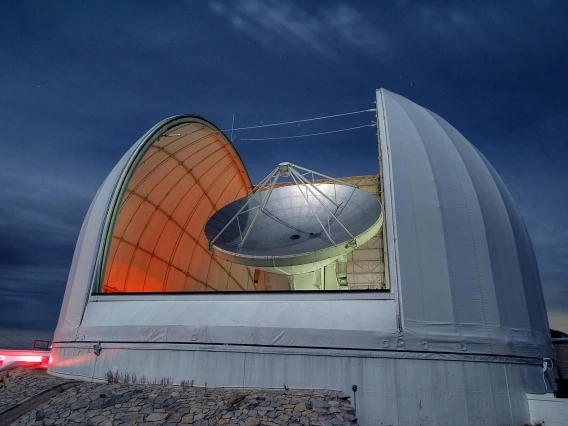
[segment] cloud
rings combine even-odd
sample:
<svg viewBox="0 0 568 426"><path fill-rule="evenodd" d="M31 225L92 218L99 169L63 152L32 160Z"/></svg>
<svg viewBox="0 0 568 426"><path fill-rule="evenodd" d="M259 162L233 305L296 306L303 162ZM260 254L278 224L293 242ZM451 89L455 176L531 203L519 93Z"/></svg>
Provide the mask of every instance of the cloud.
<svg viewBox="0 0 568 426"><path fill-rule="evenodd" d="M86 187L71 178L64 172L57 174L51 173L45 168L40 175L37 170L15 169L1 162L0 179L5 187L0 193L0 322L2 327L16 329L39 328L54 330L79 228L94 191L94 187ZM7 345L0 335L0 345Z"/></svg>
<svg viewBox="0 0 568 426"><path fill-rule="evenodd" d="M512 12L510 3L504 2L477 2L471 5L461 2L449 2L438 4L431 2L412 1L402 1L396 3L397 7L404 15L407 20L406 25L410 26L414 31L419 30L432 37L437 38L444 44L440 47L458 50L464 55L468 55L472 49L480 50L494 54L501 54L518 46L525 50L540 49L539 40L548 35L538 34L526 29L528 25L540 15L548 16L549 30L556 31L562 26L561 20L547 12L548 6L542 1L540 5L532 4L525 4L523 8L517 8Z"/></svg>
<svg viewBox="0 0 568 426"><path fill-rule="evenodd" d="M307 53L314 52L336 58L342 53L355 50L360 52L373 53L384 51L391 47L390 40L385 34L375 27L371 21L357 10L346 4L335 4L318 7L314 10L308 10L299 5L286 1L240 0L229 3L214 0L209 3L212 10L225 18L234 29L243 33L261 43L268 46L276 45L283 41Z"/></svg>
<svg viewBox="0 0 568 426"><path fill-rule="evenodd" d="M16 329L40 328L46 330L53 330L56 324L63 296L63 292L68 274L68 265L63 266L57 265L16 265L12 266L0 265L0 281L2 285L0 289L0 323L3 328ZM38 251L35 256L41 257L42 253Z"/></svg>

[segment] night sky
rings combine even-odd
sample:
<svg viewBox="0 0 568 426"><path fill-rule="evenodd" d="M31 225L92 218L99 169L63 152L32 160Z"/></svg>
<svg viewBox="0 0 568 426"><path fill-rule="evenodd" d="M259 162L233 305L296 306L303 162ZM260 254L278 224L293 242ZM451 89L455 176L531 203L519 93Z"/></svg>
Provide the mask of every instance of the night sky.
<svg viewBox="0 0 568 426"><path fill-rule="evenodd" d="M82 1L14 1L2 2L0 44L0 347L29 346L29 338L51 338L56 324L79 229L96 190L127 149L156 122L173 115L195 112L227 130L235 112L235 127L274 123L373 108L375 89L385 87L443 116L484 154L500 174L517 202L536 250L551 326L568 332L568 37L568 3L560 0L466 2L374 1L364 2L235 0L231 1ZM235 145L256 183L280 161L290 161L337 177L378 173L376 135L372 127L331 135L280 141L246 141L241 139L284 136L327 131L368 124L374 117L371 112L337 119L237 132Z"/></svg>

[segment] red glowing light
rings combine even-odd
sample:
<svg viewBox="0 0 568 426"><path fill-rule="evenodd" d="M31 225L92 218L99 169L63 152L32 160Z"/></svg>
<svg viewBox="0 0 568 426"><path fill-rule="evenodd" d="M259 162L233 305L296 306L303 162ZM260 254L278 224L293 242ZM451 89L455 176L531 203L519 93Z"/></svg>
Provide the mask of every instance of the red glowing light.
<svg viewBox="0 0 568 426"><path fill-rule="evenodd" d="M47 351L21 350L0 350L0 365L16 362L19 362L33 364L43 364L47 365L48 360L50 353Z"/></svg>
<svg viewBox="0 0 568 426"><path fill-rule="evenodd" d="M34 363L39 363L42 361L42 357L40 356L35 356L25 355L23 356L15 357L16 359L14 360L19 361Z"/></svg>

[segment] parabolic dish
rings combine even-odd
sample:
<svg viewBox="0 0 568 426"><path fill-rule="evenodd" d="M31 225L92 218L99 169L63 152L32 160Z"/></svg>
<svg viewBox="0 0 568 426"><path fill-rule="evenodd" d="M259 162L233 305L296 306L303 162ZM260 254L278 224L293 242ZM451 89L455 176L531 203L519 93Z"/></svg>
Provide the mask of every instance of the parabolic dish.
<svg viewBox="0 0 568 426"><path fill-rule="evenodd" d="M217 211L206 224L205 235L218 256L228 261L282 274L295 274L313 271L323 267L367 241L379 231L383 220L380 202L375 196L363 190L350 186L333 183L314 184L309 185L293 185L274 187L271 193L266 189L235 201ZM262 203L269 194L264 210L261 209ZM246 208L235 218L237 214L248 201Z"/></svg>

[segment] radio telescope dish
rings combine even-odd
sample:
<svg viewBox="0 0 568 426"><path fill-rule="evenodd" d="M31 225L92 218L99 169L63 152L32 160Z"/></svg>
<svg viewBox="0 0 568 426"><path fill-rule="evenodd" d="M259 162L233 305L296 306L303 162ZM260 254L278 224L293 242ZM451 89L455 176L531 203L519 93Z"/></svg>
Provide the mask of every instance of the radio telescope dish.
<svg viewBox="0 0 568 426"><path fill-rule="evenodd" d="M292 275L310 272L322 268L366 242L380 230L383 220L382 210L379 200L371 194L339 180L290 163L281 163L247 196L233 202L217 211L206 224L205 234L211 248L221 259L275 273ZM293 182L276 184L281 177L289 177Z"/></svg>

